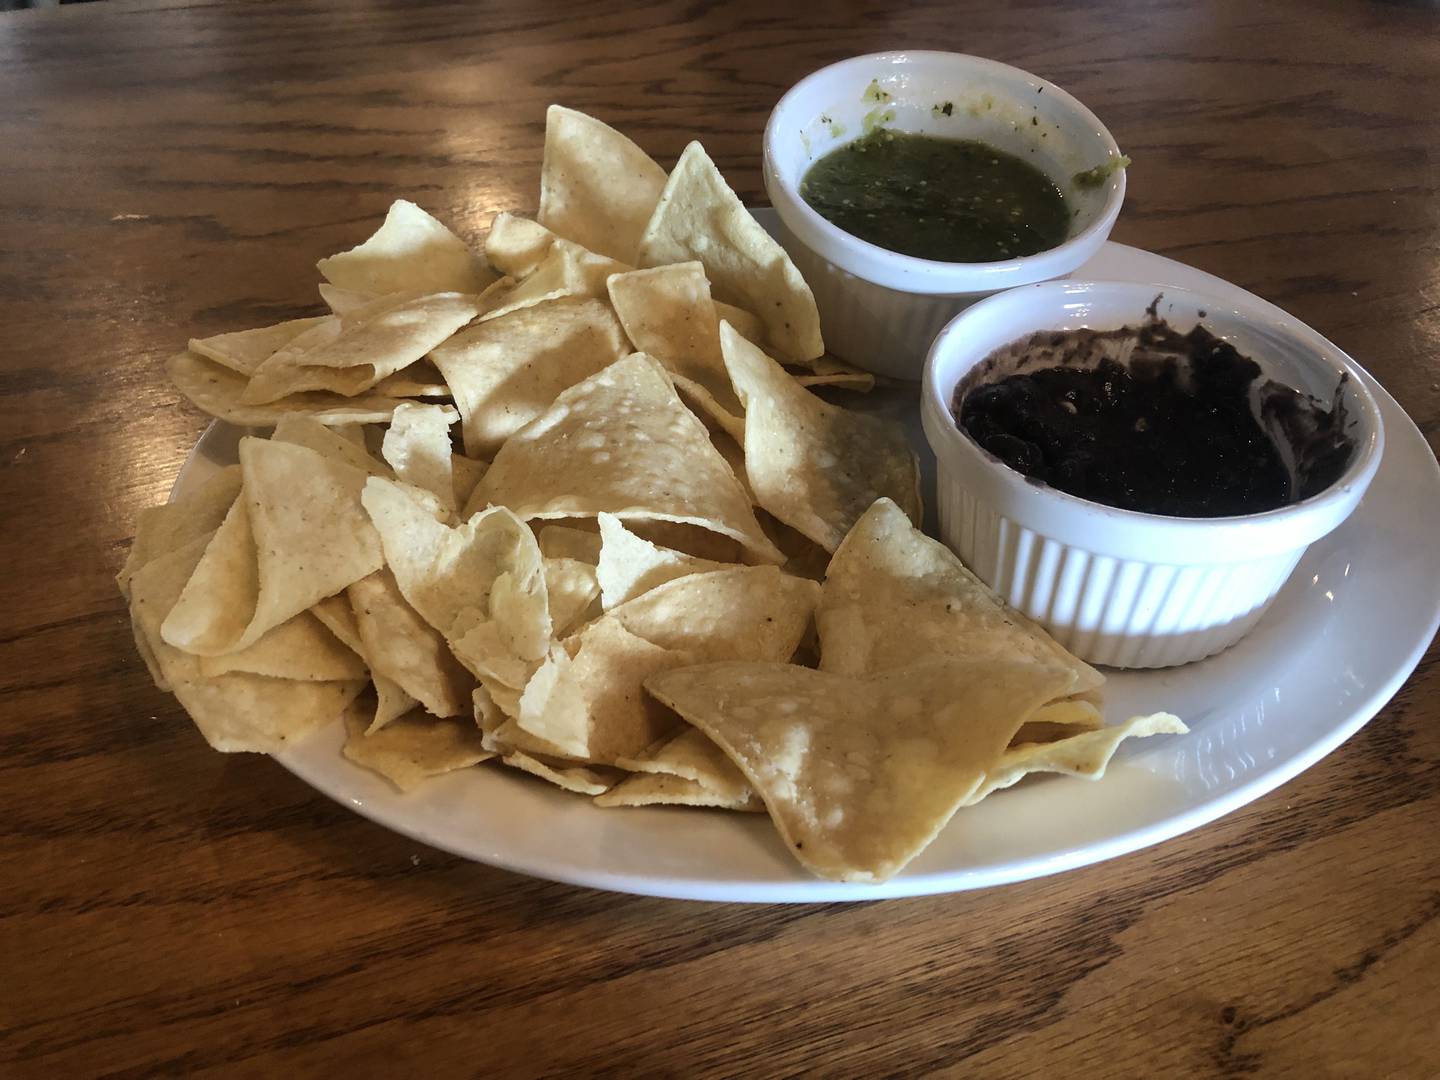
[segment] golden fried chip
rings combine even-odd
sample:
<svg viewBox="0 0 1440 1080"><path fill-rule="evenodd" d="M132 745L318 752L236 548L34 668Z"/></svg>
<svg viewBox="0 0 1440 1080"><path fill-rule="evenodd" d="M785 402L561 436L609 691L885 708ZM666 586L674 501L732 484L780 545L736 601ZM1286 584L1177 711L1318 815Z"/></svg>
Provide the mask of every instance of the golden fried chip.
<svg viewBox="0 0 1440 1080"><path fill-rule="evenodd" d="M687 780L721 801L709 805L722 805L734 808L748 808L756 799L753 790L743 774L718 746L697 728L687 727L678 734L637 758L622 758L617 761L618 766L633 772L652 774L666 774Z"/></svg>
<svg viewBox="0 0 1440 1080"><path fill-rule="evenodd" d="M526 308L564 298L579 299L605 297L607 277L631 270L630 266L594 253L567 240L557 238L552 241L546 254L534 271L522 280L498 289L484 297L485 309L477 322L492 321Z"/></svg>
<svg viewBox="0 0 1440 1080"><path fill-rule="evenodd" d="M168 377L182 395L203 412L241 427L264 427L273 425L287 415L302 414L328 425L382 422L388 420L398 404L396 400L373 394L350 397L320 391L294 394L265 405L252 405L241 401L248 384L246 377L194 353L182 352L171 357L167 364Z"/></svg>
<svg viewBox="0 0 1440 1080"><path fill-rule="evenodd" d="M1069 672L1026 664L943 661L861 680L780 664L718 663L665 672L647 679L647 690L713 739L748 777L794 856L819 876L843 881L880 882L892 876L929 844L1000 759L1013 734L1037 707L1067 692L1074 680Z"/></svg>
<svg viewBox="0 0 1440 1080"><path fill-rule="evenodd" d="M497 680L518 691L548 650L552 632L541 552L531 530L502 505L490 508L454 528L440 521L413 489L378 479L369 480L364 493L364 506L383 540L385 557L407 602L448 641L458 659L479 677Z"/></svg>
<svg viewBox="0 0 1440 1080"><path fill-rule="evenodd" d="M764 804L746 787L745 795L737 798L712 789L698 782L675 775L660 773L643 773L627 777L610 789L594 799L595 805L608 808L659 805L670 805L713 808L753 812L764 812Z"/></svg>
<svg viewBox="0 0 1440 1080"><path fill-rule="evenodd" d="M553 104L547 111L538 221L559 235L612 258L634 264L640 240L667 180L664 170L628 138L593 117Z"/></svg>
<svg viewBox="0 0 1440 1080"><path fill-rule="evenodd" d="M444 638L407 603L388 568L349 585L347 593L371 671L392 681L436 717L450 717L468 714L472 710L471 693L476 681L452 654Z"/></svg>
<svg viewBox="0 0 1440 1080"><path fill-rule="evenodd" d="M382 454L400 481L431 493L449 514L456 510L450 430L454 417L453 411L439 406L405 402L398 407L382 441Z"/></svg>
<svg viewBox="0 0 1440 1080"><path fill-rule="evenodd" d="M221 525L240 492L242 480L240 466L234 465L219 470L194 491L167 504L142 510L136 523L136 533L126 560L116 579L122 595L129 598L129 580L137 570L154 558L184 546L198 537L211 533Z"/></svg>
<svg viewBox="0 0 1440 1080"><path fill-rule="evenodd" d="M864 513L833 556L816 618L821 641L821 669L855 677L945 657L975 660L1026 660L1074 672L1077 694L1100 688L1105 677L1064 649L1026 616L1005 606L947 547L923 534L893 502L881 498Z"/></svg>
<svg viewBox="0 0 1440 1080"><path fill-rule="evenodd" d="M760 506L831 552L836 549L852 525L878 497L892 498L917 522L921 516L918 464L902 429L830 404L796 384L783 368L723 323L721 337L725 360L736 389L746 406L745 465L750 488Z"/></svg>
<svg viewBox="0 0 1440 1080"><path fill-rule="evenodd" d="M304 446L324 456L361 470L367 474L390 478L394 475L389 468L371 456L364 444L363 435L358 440L333 427L322 424L310 417L296 414L284 416L276 424L270 440Z"/></svg>
<svg viewBox="0 0 1440 1080"><path fill-rule="evenodd" d="M609 770L601 770L546 761L521 751L513 751L499 759L506 765L547 781L567 791L589 795L602 795L615 781L619 774Z"/></svg>
<svg viewBox="0 0 1440 1080"><path fill-rule="evenodd" d="M1084 732L1050 742L1013 744L987 772L984 781L963 805L974 805L994 791L1011 786L1031 772L1060 773L1092 780L1101 779L1120 742L1131 737L1143 737L1159 734L1185 734L1190 729L1177 717L1167 712L1135 717L1121 724Z"/></svg>
<svg viewBox="0 0 1440 1080"><path fill-rule="evenodd" d="M220 334L200 339L192 338L189 343L190 351L246 376L251 375L263 361L302 333L325 321L326 316L291 320L274 325L247 330Z"/></svg>
<svg viewBox="0 0 1440 1080"><path fill-rule="evenodd" d="M697 141L686 147L669 178L640 243L638 265L648 268L699 259L718 299L752 310L763 322L769 344L784 357L797 361L809 360L824 353L818 314L812 292L785 252L745 208Z"/></svg>
<svg viewBox="0 0 1440 1080"><path fill-rule="evenodd" d="M676 550L660 547L628 531L620 519L611 514L598 514L601 544L596 574L602 597L602 607L607 611L667 581L689 574L728 568L727 564L701 559Z"/></svg>
<svg viewBox="0 0 1440 1080"><path fill-rule="evenodd" d="M359 501L367 474L302 446L247 437L239 445L244 490L215 534L189 583L163 624L166 642L196 654L215 656L239 650L258 640L265 632L374 571L384 563L380 539Z"/></svg>
<svg viewBox="0 0 1440 1080"><path fill-rule="evenodd" d="M160 673L208 743L219 751L275 753L337 718L365 686L363 680L336 682L300 682L244 673L230 673L207 679L200 671L200 660L166 643L159 630L166 613L172 608L208 546L209 536L202 536L145 564L131 578L131 610Z"/></svg>
<svg viewBox="0 0 1440 1080"><path fill-rule="evenodd" d="M299 392L328 391L355 396L373 387L382 380L414 364L482 312L476 296L450 292L410 298L389 296L343 317L337 317L338 331L323 325L310 329L268 358L256 370L240 399L247 404L265 404Z"/></svg>
<svg viewBox="0 0 1440 1080"><path fill-rule="evenodd" d="M637 350L657 358L676 378L677 387L688 391L729 432L743 437L743 408L731 384L720 349L719 321L702 264L694 261L615 275L608 280L609 297L628 337Z"/></svg>
<svg viewBox="0 0 1440 1080"><path fill-rule="evenodd" d="M562 391L610 365L628 351L621 326L606 304L600 300L571 298L537 304L466 328L432 351L432 357L452 391L462 417L466 453L472 456L492 456L512 434L548 408Z"/></svg>
<svg viewBox="0 0 1440 1080"><path fill-rule="evenodd" d="M388 722L382 730L374 730L363 713L353 705L345 714L347 738L342 751L346 758L385 777L404 793L412 790L428 778L476 765L493 757L481 745L481 733L469 719L440 719L417 711Z"/></svg>
<svg viewBox="0 0 1440 1080"><path fill-rule="evenodd" d="M200 657L200 671L207 678L231 672L244 672L276 678L309 682L369 679L367 666L360 656L347 647L318 620L308 613L302 613L270 630L247 648L218 657Z"/></svg>
<svg viewBox="0 0 1440 1080"><path fill-rule="evenodd" d="M329 282L341 288L376 295L406 291L414 293L453 292L479 294L495 277L467 245L431 215L410 201L396 200L391 206L381 227L361 245L318 262L316 267Z"/></svg>
<svg viewBox="0 0 1440 1080"><path fill-rule="evenodd" d="M690 523L739 541L759 560L778 563L784 559L764 535L751 511L748 497L700 424L679 400L661 364L644 354L634 353L560 394L550 409L515 434L503 445L472 500L507 506L525 520L592 516L605 511L622 518Z"/></svg>
<svg viewBox="0 0 1440 1080"><path fill-rule="evenodd" d="M533 274L548 253L556 237L554 233L536 222L508 212L502 212L494 219L486 241L486 257L493 267L515 280L521 280Z"/></svg>

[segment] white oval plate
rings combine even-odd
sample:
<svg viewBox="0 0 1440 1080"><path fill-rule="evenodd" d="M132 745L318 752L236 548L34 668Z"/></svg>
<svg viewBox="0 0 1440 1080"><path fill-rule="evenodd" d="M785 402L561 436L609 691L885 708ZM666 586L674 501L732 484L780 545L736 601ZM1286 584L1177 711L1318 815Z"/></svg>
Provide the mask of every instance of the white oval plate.
<svg viewBox="0 0 1440 1080"><path fill-rule="evenodd" d="M1235 647L1205 661L1172 670L1112 673L1106 689L1110 719L1163 709L1184 717L1193 733L1124 742L1102 782L1038 776L962 812L905 872L881 886L852 885L812 879L792 860L765 817L685 808L604 809L507 769L488 765L443 776L407 796L342 757L339 722L277 758L312 787L389 829L467 858L528 875L621 892L714 901L775 902L858 900L942 893L1019 881L1102 861L1184 833L1259 798L1320 760L1365 724L1404 683L1440 626L1440 549L1430 541L1440 532L1440 469L1421 434L1392 398L1379 391L1388 444L1378 473L1362 504L1345 525L1311 548L1259 626ZM1237 286L1161 257L1111 242L1075 276L1192 288L1223 298L1246 296ZM218 466L235 462L240 429L216 423L202 436L177 480L175 492L188 490Z"/></svg>

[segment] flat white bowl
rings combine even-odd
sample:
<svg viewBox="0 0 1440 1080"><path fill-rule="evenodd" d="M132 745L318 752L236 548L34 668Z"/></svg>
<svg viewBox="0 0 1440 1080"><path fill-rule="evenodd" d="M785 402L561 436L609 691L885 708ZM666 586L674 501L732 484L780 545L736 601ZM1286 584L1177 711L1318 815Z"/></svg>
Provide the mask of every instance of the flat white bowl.
<svg viewBox="0 0 1440 1080"><path fill-rule="evenodd" d="M621 892L705 900L746 902L867 900L995 886L1100 862L1186 832L1260 797L1327 755L1369 720L1400 687L1426 651L1440 621L1440 471L1425 441L1392 398L1376 390L1389 438L1376 478L1361 505L1344 525L1312 546L1257 628L1233 649L1200 663L1166 671L1117 673L1106 688L1112 718L1167 708L1186 719L1192 734L1127 741L1100 783L1060 777L1036 777L962 812L904 873L878 887L812 879L793 862L768 822L758 816L681 808L598 809L584 799L489 765L445 776L407 796L340 756L343 734L338 722L277 759L306 783L383 826L457 855L523 874ZM1091 277L1190 286L1222 297L1241 291L1209 275L1131 248L1110 244L1082 271ZM242 430L217 423L200 439L176 484L179 493L234 459ZM926 454L911 393L872 406L908 414L918 452ZM774 216L760 210L756 216L773 229ZM933 460L921 466L933 478Z"/></svg>

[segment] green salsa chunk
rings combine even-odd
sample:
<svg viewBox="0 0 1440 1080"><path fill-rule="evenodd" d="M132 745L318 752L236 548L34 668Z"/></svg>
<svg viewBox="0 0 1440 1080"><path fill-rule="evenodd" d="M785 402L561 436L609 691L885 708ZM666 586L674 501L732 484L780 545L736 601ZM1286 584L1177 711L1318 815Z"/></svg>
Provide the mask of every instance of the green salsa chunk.
<svg viewBox="0 0 1440 1080"><path fill-rule="evenodd" d="M800 193L805 202L836 226L862 239L900 254L946 262L990 262L1037 253L1057 246L1067 238L1070 216L1061 192L1047 176L1023 160L978 141L946 139L878 129L827 154L811 166L801 181Z"/></svg>

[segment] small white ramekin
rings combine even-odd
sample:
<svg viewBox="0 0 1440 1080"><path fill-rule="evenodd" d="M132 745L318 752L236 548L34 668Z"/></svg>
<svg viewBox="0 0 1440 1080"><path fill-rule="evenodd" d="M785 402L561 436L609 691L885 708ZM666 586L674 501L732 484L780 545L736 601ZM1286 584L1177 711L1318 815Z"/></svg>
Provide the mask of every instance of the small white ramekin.
<svg viewBox="0 0 1440 1080"><path fill-rule="evenodd" d="M1340 525L1356 507L1374 475L1383 450L1383 428L1368 374L1321 335L1257 297L1227 302L1183 289L1127 283L1048 282L1016 289L980 302L949 322L929 352L922 389L922 423L937 460L938 511L942 538L999 596L1046 627L1065 647L1091 663L1130 668L1167 667L1203 658L1236 642L1257 622L1308 546ZM1024 477L982 449L956 425L950 410L957 383L997 348L1045 330L1108 329L1139 324L1158 293L1158 313L1183 333L1199 322L1259 364L1265 375L1323 401L1331 400L1344 373L1342 399L1356 448L1343 476L1317 496L1266 513L1222 518L1176 518L1116 509L1070 495Z"/></svg>
<svg viewBox="0 0 1440 1080"><path fill-rule="evenodd" d="M1117 160L1121 153L1108 131L1084 105L1053 84L1014 67L969 55L932 51L907 51L857 56L813 72L788 91L770 114L762 146L765 188L783 226L781 241L814 292L827 345L836 355L879 374L912 380L919 379L928 347L941 326L966 306L999 290L1067 275L1093 256L1108 237L1124 200L1125 170L1117 167L1098 187L1076 186L1074 175ZM848 234L826 220L799 197L799 184L810 165L831 150L860 136L868 124L905 132L982 141L1028 160L1054 180L1074 212L1069 238L1056 248L1029 256L990 263L945 263L894 253ZM868 91L873 83L890 98L878 101Z"/></svg>

